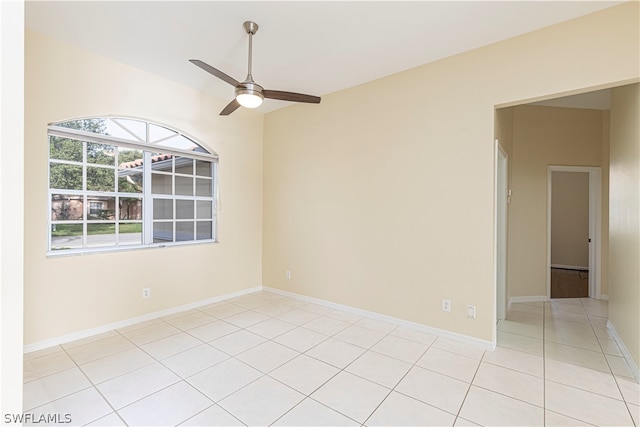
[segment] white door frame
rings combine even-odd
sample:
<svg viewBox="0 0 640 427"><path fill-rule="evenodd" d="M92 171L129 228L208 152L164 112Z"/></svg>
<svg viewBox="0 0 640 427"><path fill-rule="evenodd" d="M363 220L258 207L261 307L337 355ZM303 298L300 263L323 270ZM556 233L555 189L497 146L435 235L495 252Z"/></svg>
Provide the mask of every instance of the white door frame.
<svg viewBox="0 0 640 427"><path fill-rule="evenodd" d="M601 285L600 280L601 258L601 190L602 186L601 175L601 167L567 166L548 166L547 214L547 297L551 299L551 215L552 193L552 172L585 172L589 174L589 237L590 241L589 248L589 298L601 299Z"/></svg>
<svg viewBox="0 0 640 427"><path fill-rule="evenodd" d="M507 254L507 219L508 165L508 156L496 138L495 143L495 225L494 233L495 245L495 272L496 294L496 321L506 319L507 305L507 264L506 260Z"/></svg>

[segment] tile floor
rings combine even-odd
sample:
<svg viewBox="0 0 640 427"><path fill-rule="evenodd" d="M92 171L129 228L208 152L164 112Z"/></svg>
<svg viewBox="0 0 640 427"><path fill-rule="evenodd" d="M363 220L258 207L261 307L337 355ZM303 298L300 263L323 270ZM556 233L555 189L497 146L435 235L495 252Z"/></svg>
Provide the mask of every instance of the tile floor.
<svg viewBox="0 0 640 427"><path fill-rule="evenodd" d="M117 426L168 425L330 426L523 425L638 425L640 391L606 327L607 302L587 299L554 300L546 303L513 304L506 321L499 321L498 346L494 352L387 323L268 292L260 292L25 355L24 372L24 412L36 414L69 414L73 425Z"/></svg>

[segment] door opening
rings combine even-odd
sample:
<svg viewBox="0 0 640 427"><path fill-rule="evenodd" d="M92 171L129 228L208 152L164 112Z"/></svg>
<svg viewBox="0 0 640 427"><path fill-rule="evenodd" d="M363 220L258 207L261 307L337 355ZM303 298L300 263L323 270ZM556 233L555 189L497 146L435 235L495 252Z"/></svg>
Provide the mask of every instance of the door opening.
<svg viewBox="0 0 640 427"><path fill-rule="evenodd" d="M506 319L507 305L507 231L508 175L508 157L506 153L500 145L498 140L496 140L496 234L496 285L497 289L496 296L497 320L502 320Z"/></svg>
<svg viewBox="0 0 640 427"><path fill-rule="evenodd" d="M549 166L548 174L547 263L547 298L583 297L600 298L600 241L601 171L599 167Z"/></svg>

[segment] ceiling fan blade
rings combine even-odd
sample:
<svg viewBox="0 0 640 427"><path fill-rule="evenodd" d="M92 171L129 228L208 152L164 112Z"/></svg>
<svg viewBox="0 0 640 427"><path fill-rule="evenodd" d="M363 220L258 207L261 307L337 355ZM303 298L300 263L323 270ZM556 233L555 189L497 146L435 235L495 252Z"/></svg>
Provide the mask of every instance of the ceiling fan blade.
<svg viewBox="0 0 640 427"><path fill-rule="evenodd" d="M207 64L202 61L194 59L191 59L188 61L213 75L230 84L235 87L241 84L236 80L223 72Z"/></svg>
<svg viewBox="0 0 640 427"><path fill-rule="evenodd" d="M292 92L272 90L263 90L263 94L265 98L280 100L297 102L308 103L320 103L321 99L320 97Z"/></svg>
<svg viewBox="0 0 640 427"><path fill-rule="evenodd" d="M234 98L221 112L220 114L221 116L225 116L230 114L240 107L240 105L238 101Z"/></svg>

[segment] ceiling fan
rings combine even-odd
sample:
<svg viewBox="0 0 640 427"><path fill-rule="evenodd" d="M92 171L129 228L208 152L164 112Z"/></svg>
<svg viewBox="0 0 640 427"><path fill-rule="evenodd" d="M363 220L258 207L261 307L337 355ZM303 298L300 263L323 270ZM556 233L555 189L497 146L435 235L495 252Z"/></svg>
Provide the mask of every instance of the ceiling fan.
<svg viewBox="0 0 640 427"><path fill-rule="evenodd" d="M256 108L262 104L264 98L306 103L320 103L321 98L316 96L284 91L268 90L254 82L252 74L252 36L258 31L258 26L255 22L247 21L242 24L249 37L248 74L243 82L239 82L223 72L197 59L191 59L190 62L235 87L235 98L221 111L220 115L228 115L241 106L248 108Z"/></svg>

